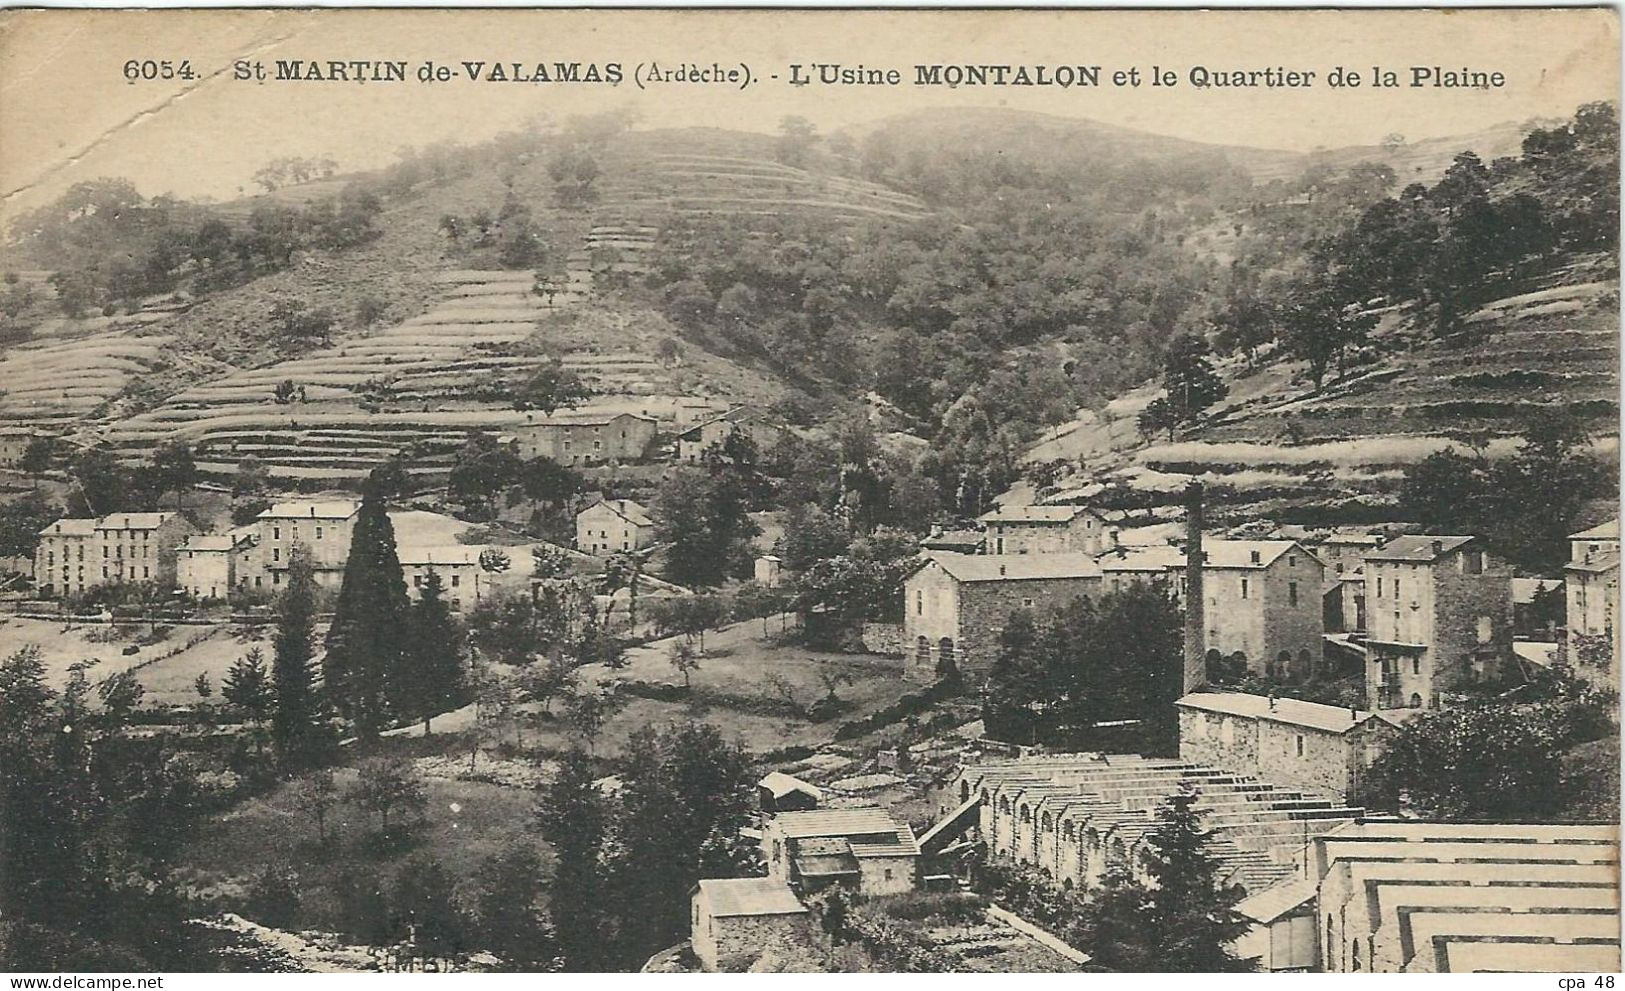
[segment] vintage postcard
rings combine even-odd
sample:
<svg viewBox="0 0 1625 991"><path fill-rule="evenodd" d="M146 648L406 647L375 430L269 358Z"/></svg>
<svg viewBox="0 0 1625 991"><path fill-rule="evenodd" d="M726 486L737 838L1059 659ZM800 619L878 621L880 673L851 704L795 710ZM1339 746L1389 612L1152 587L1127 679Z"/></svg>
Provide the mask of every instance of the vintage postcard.
<svg viewBox="0 0 1625 991"><path fill-rule="evenodd" d="M155 988L194 973L581 973L1396 973L1548 972L1566 988L1611 989L1619 964L1619 11L1569 8L1416 10L12 10L0 12L0 968L39 988Z"/></svg>

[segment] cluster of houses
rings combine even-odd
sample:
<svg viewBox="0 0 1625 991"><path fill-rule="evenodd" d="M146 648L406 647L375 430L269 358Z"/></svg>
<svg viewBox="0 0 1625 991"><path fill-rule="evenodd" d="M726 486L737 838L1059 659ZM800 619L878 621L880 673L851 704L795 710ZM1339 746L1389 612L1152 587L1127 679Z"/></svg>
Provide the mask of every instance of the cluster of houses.
<svg viewBox="0 0 1625 991"><path fill-rule="evenodd" d="M535 415L506 429L497 440L525 460L543 456L558 463L575 467L653 460L661 454L656 449L659 421L649 415L621 410L585 408ZM754 407L740 406L687 425L678 433L670 455L680 462L697 463L706 451L723 445L734 435L744 435L760 450L774 445L782 435L783 429Z"/></svg>
<svg viewBox="0 0 1625 991"><path fill-rule="evenodd" d="M1476 537L1336 531L1314 535L1299 528L1280 528L1273 539L1230 539L1188 530L1182 543L1126 544L1119 524L1084 506L1032 506L997 510L980 518L983 530L933 534L925 543L925 561L903 584L903 633L908 678L928 682L948 670L986 671L1010 613L1021 608L1040 611L1076 598L1142 583L1160 583L1182 604L1188 597L1192 545L1196 546L1202 597L1202 651L1208 666L1288 681L1363 669L1366 697L1379 710L1436 707L1473 684L1496 679L1519 657L1545 662L1549 651L1514 650L1514 601L1517 582L1507 564L1494 558ZM1574 535L1566 578L1569 635L1612 636L1619 586L1618 520Z"/></svg>

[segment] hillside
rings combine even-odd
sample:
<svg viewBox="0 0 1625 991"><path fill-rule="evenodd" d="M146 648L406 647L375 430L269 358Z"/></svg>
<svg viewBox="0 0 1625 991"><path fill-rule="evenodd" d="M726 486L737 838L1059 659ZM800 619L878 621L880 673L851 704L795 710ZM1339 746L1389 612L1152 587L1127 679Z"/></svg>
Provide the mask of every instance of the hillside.
<svg viewBox="0 0 1625 991"><path fill-rule="evenodd" d="M1617 274L1609 258L1588 255L1526 287L1484 303L1466 317L1467 334L1437 341L1410 315L1393 308L1383 312L1367 360L1317 393L1305 377L1305 364L1275 353L1253 365L1236 358L1218 364L1230 393L1203 425L1182 431L1177 441L1143 436L1136 418L1161 388L1150 384L1119 397L1098 413L1086 411L1033 446L1025 455L1029 465L1061 458L1077 466L1046 489L1048 500L1061 501L1094 495L1120 484L1146 505L1174 506L1191 476L1208 483L1219 521L1230 524L1265 518L1282 524L1391 519L1402 468L1442 449L1485 444L1491 456L1510 453L1530 409L1559 407L1575 413L1592 433L1594 451L1618 455ZM1022 502L1039 495L1023 483L1007 497Z"/></svg>

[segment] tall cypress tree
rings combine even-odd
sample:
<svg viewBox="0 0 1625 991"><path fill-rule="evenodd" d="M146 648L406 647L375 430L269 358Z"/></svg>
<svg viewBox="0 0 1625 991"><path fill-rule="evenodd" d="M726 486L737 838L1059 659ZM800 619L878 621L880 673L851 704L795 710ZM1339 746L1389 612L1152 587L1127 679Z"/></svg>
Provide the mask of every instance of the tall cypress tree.
<svg viewBox="0 0 1625 991"><path fill-rule="evenodd" d="M276 697L272 717L272 738L279 761L286 770L308 767L318 755L322 737L320 722L322 708L316 685L314 646L317 589L310 553L302 544L295 544L290 553L287 585L277 601L277 625L273 640L272 680Z"/></svg>
<svg viewBox="0 0 1625 991"><path fill-rule="evenodd" d="M410 639L406 646L400 677L395 680L392 695L396 711L421 720L427 735L433 716L462 702L466 695L464 686L465 638L461 628L445 600L443 582L438 574L431 571L425 580L418 601L411 606L409 619Z"/></svg>
<svg viewBox="0 0 1625 991"><path fill-rule="evenodd" d="M360 737L374 739L388 720L391 683L400 677L408 637L409 604L383 487L368 483L359 511L333 620L328 633L324 673L327 690L342 714L353 722Z"/></svg>

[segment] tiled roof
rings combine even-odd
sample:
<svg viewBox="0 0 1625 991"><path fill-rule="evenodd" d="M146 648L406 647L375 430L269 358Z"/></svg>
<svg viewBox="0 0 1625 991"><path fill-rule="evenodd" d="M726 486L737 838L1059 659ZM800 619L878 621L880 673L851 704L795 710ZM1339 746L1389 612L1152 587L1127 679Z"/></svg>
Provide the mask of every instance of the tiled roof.
<svg viewBox="0 0 1625 991"><path fill-rule="evenodd" d="M1102 556L1098 561L1103 572L1142 571L1156 571L1182 567L1185 563L1185 555L1180 549L1167 545L1129 548Z"/></svg>
<svg viewBox="0 0 1625 991"><path fill-rule="evenodd" d="M713 917L803 914L808 911L787 885L770 877L730 879L706 879L698 881L697 888L706 896Z"/></svg>
<svg viewBox="0 0 1625 991"><path fill-rule="evenodd" d="M1208 538L1204 537L1202 547L1206 567L1214 568L1260 568L1267 567L1283 554L1295 548L1310 556L1297 542L1288 540L1233 540Z"/></svg>
<svg viewBox="0 0 1625 991"><path fill-rule="evenodd" d="M115 513L101 518L96 524L97 530L142 530L157 529L176 514L165 512L137 512L135 513Z"/></svg>
<svg viewBox="0 0 1625 991"><path fill-rule="evenodd" d="M1619 526L1619 520L1615 518L1583 531L1570 535L1570 540L1618 540L1620 535Z"/></svg>
<svg viewBox="0 0 1625 991"><path fill-rule="evenodd" d="M781 798L793 792L808 794L816 800L822 800L822 792L816 787L796 777L777 771L773 771L764 776L758 783L759 787L767 788L774 798Z"/></svg>
<svg viewBox="0 0 1625 991"><path fill-rule="evenodd" d="M918 856L921 851L911 828L907 824L896 828L896 841L865 842L851 841L850 848L853 855L859 859L877 857Z"/></svg>
<svg viewBox="0 0 1625 991"><path fill-rule="evenodd" d="M1620 554L1618 550L1599 551L1595 554L1589 555L1584 559L1572 561L1565 566L1566 570L1593 573L1601 573L1618 569L1620 561Z"/></svg>
<svg viewBox="0 0 1625 991"><path fill-rule="evenodd" d="M1092 556L1081 553L1067 553L1016 555L969 555L935 551L928 558L942 567L944 571L961 582L974 582L1082 578L1101 577L1101 568Z"/></svg>
<svg viewBox="0 0 1625 991"><path fill-rule="evenodd" d="M1242 900L1234 906L1238 912L1259 923L1270 923L1315 897L1319 886L1315 880L1300 877L1267 888Z"/></svg>
<svg viewBox="0 0 1625 991"><path fill-rule="evenodd" d="M93 519L68 518L59 520L40 531L40 535L88 536L94 533L97 527L97 521Z"/></svg>
<svg viewBox="0 0 1625 991"><path fill-rule="evenodd" d="M1382 547L1366 555L1366 560L1411 562L1424 563L1433 561L1460 548L1473 540L1471 536L1408 535L1397 537Z"/></svg>
<svg viewBox="0 0 1625 991"><path fill-rule="evenodd" d="M897 833L898 825L886 810L876 807L863 808L815 810L782 813L774 817L772 826L789 838L843 836Z"/></svg>
<svg viewBox="0 0 1625 991"><path fill-rule="evenodd" d="M653 418L641 414L624 411L584 410L572 410L553 413L518 425L513 428L576 425L590 426L607 424L621 417L626 417L653 422Z"/></svg>
<svg viewBox="0 0 1625 991"><path fill-rule="evenodd" d="M359 503L352 501L321 501L300 500L277 503L257 515L261 519L348 519L358 511Z"/></svg>
<svg viewBox="0 0 1625 991"><path fill-rule="evenodd" d="M627 499L605 499L595 503L582 510L583 514L599 507L605 507L618 516L637 526L644 527L653 525L653 521L645 508L635 501Z"/></svg>
<svg viewBox="0 0 1625 991"><path fill-rule="evenodd" d="M1175 702L1178 706L1210 712L1260 719L1336 733L1344 733L1372 717L1372 712L1287 698L1270 698L1266 696L1243 693L1200 692L1186 695Z"/></svg>
<svg viewBox="0 0 1625 991"><path fill-rule="evenodd" d="M1085 507L1073 505L1029 505L1023 506L1000 507L977 518L984 523L1066 523L1083 514L1092 512Z"/></svg>
<svg viewBox="0 0 1625 991"><path fill-rule="evenodd" d="M398 561L403 565L473 565L478 563L481 548L465 545L433 546L408 545L397 548Z"/></svg>

